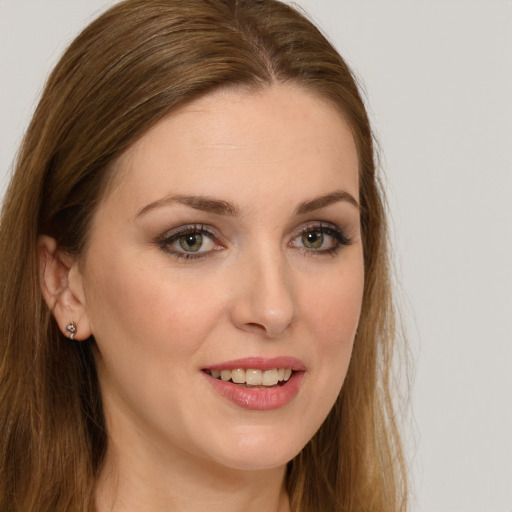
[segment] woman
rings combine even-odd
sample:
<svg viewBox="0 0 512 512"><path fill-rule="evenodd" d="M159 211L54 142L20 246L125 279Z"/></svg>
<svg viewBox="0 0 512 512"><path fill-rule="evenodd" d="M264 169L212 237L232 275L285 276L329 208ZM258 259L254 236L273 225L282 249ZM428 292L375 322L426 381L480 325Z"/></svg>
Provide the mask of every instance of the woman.
<svg viewBox="0 0 512 512"><path fill-rule="evenodd" d="M406 509L405 469L391 402L390 365L394 331L388 277L384 212L374 166L372 136L365 110L348 66L313 25L291 8L276 1L194 0L189 1L127 0L110 9L81 33L63 56L49 80L24 141L15 175L5 198L1 224L1 321L0 424L1 438L0 509L5 511L108 510L156 510L397 511Z"/></svg>

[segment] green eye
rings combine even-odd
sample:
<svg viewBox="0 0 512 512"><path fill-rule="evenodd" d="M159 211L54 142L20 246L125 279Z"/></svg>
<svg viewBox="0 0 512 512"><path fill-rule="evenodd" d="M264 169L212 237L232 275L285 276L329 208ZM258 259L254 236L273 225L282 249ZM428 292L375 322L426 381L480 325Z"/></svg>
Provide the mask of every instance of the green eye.
<svg viewBox="0 0 512 512"><path fill-rule="evenodd" d="M223 247L215 242L221 237L214 228L206 227L201 224L196 224L192 225L186 225L172 231L174 232L167 233L158 241L158 245L167 253L171 254L177 258L195 258L204 257L215 251L219 250Z"/></svg>
<svg viewBox="0 0 512 512"><path fill-rule="evenodd" d="M340 228L333 224L319 222L305 226L290 242L290 246L303 250L307 254L323 255L328 254L334 255L344 246L350 245L351 240Z"/></svg>
<svg viewBox="0 0 512 512"><path fill-rule="evenodd" d="M184 235L179 238L179 244L182 249L187 252L196 252L200 250L203 244L203 238L202 234L198 233L191 233Z"/></svg>
<svg viewBox="0 0 512 512"><path fill-rule="evenodd" d="M301 235L303 246L309 249L318 249L322 247L324 243L324 234L320 231L308 231Z"/></svg>

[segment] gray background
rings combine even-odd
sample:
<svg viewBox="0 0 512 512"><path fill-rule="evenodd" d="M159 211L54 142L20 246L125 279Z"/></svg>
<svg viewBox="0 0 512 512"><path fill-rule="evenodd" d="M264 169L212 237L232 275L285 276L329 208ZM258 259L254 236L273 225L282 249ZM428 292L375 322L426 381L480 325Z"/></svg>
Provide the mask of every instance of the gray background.
<svg viewBox="0 0 512 512"><path fill-rule="evenodd" d="M502 0L300 0L301 4L324 30L362 79L368 106L380 143L392 216L397 272L397 287L401 289L403 313L416 366L416 378L412 396L416 435L408 437L408 453L414 479L415 510L426 512L512 512L512 2ZM0 194L5 186L19 141L32 113L45 78L66 45L92 17L114 2L103 0L0 0Z"/></svg>

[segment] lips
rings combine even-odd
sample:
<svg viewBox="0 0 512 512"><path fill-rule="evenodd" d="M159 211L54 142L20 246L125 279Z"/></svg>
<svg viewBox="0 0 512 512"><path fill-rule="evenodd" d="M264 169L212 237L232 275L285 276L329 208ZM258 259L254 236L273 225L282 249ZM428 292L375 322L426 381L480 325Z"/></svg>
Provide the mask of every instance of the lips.
<svg viewBox="0 0 512 512"><path fill-rule="evenodd" d="M238 406L247 409L264 411L283 407L293 400L299 391L306 366L298 359L289 357L272 358L268 359L252 357L220 363L203 369L203 373L214 390L224 398Z"/></svg>

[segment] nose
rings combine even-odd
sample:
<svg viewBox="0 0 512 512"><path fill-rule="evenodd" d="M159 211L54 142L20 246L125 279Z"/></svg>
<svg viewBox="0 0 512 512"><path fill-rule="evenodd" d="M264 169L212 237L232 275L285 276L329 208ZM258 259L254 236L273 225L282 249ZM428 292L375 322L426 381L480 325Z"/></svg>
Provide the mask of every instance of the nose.
<svg viewBox="0 0 512 512"><path fill-rule="evenodd" d="M261 334L269 338L276 338L286 332L293 323L296 313L296 302L294 298L293 280L284 257L285 256L278 254L259 254L244 261L237 275L237 279L231 312L233 325L244 331Z"/></svg>

